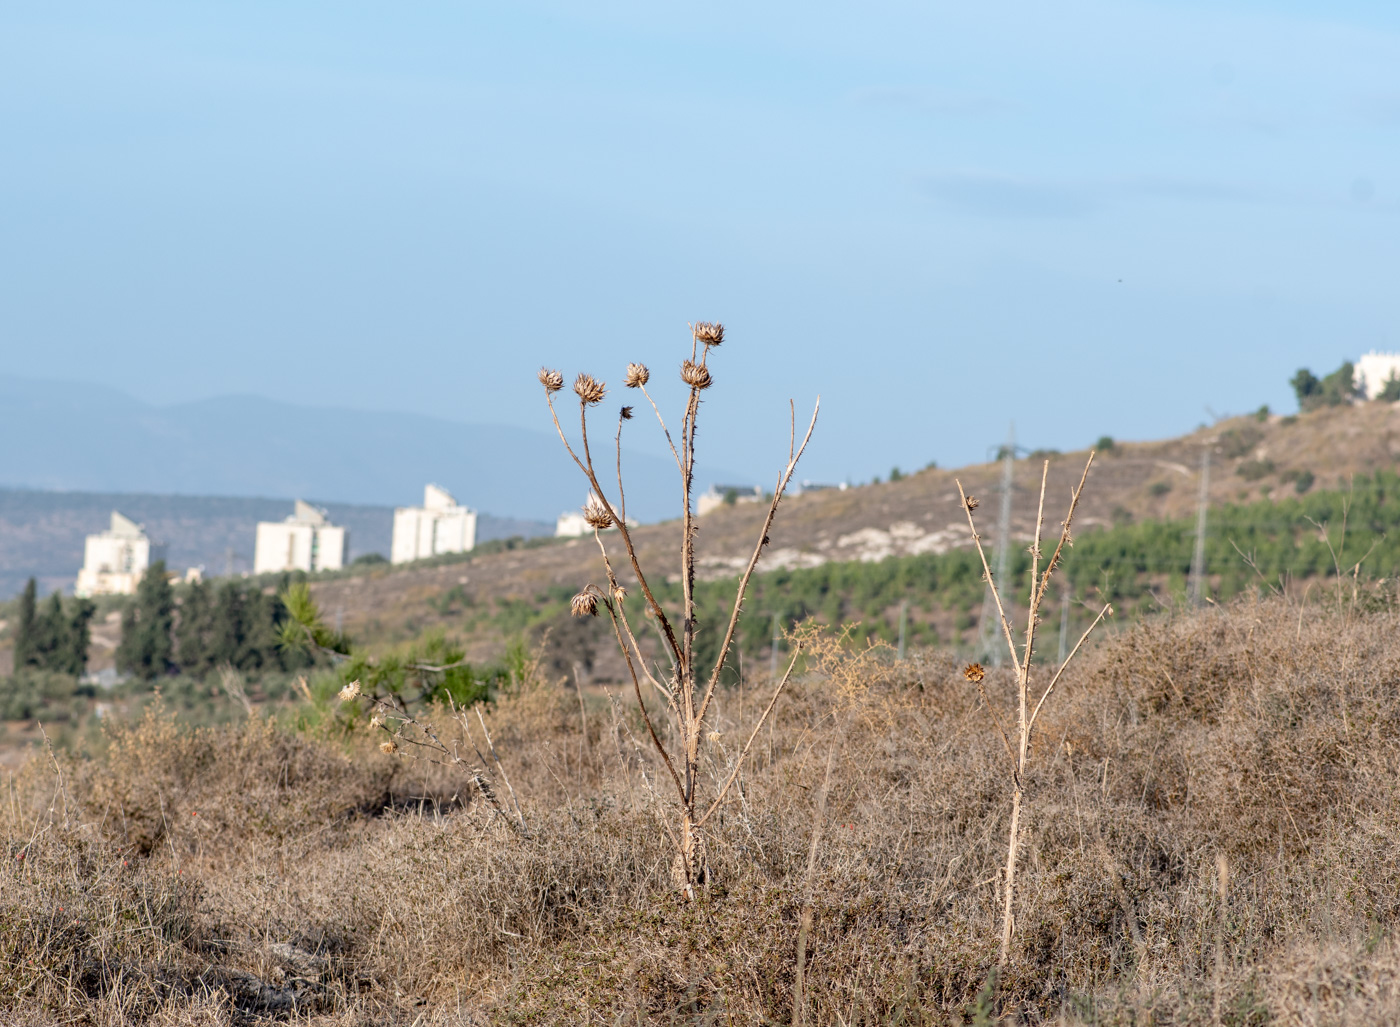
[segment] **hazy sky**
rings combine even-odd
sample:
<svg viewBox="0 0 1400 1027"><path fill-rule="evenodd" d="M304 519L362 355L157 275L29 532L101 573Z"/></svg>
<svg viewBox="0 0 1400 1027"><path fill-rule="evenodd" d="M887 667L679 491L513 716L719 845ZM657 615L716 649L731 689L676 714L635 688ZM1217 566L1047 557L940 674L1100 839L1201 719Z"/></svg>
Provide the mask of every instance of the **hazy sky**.
<svg viewBox="0 0 1400 1027"><path fill-rule="evenodd" d="M728 324L701 441L715 465L766 472L786 442L787 397L804 409L821 392L825 414L805 476L830 479L981 459L1012 417L1025 444L1069 448L1106 434L1139 439L1187 431L1215 412L1294 407L1286 381L1301 363L1321 373L1370 348L1400 348L1400 5L1337 2L787 3L126 3L0 6L0 348L6 373L107 383L157 403L228 393L546 427L534 371L542 362L617 380L627 359L645 360L669 383L694 318ZM633 443L658 449L641 419Z"/></svg>

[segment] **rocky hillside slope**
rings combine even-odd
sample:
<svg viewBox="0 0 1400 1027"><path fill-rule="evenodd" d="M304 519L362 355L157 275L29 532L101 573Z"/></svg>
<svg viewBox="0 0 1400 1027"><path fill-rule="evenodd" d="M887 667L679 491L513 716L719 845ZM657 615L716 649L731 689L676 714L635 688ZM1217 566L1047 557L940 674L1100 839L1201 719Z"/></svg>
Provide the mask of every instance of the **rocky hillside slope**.
<svg viewBox="0 0 1400 1027"><path fill-rule="evenodd" d="M1371 403L1352 407L1329 408L1293 417L1237 417L1171 440L1117 444L1097 455L1076 523L1081 532L1128 519L1189 517L1197 507L1203 451L1211 450L1210 499L1215 504L1289 495L1310 488L1345 488L1350 476L1393 466L1400 453L1400 405ZM958 503L955 479L983 501L979 514L984 539L995 540L1001 466L991 463L950 470L930 469L894 482L794 496L783 504L761 570L816 566L829 561L877 561L886 557L941 552L971 543ZM323 609L362 642L390 641L438 624L450 627L455 622L441 598L450 592L464 603L531 598L550 588L575 588L602 575L602 563L593 538L474 556L458 563L373 571L315 585ZM1056 530L1087 456L1082 452L1025 456L1015 462L1011 527L1014 538L1028 538L1034 524L1042 458L1050 459L1046 514L1049 530ZM758 503L721 507L701 519L697 545L702 573L711 578L734 575L747 558L765 513ZM677 575L680 522L676 520L636 528L633 534L648 565L665 575ZM621 546L614 532L607 540L610 550Z"/></svg>

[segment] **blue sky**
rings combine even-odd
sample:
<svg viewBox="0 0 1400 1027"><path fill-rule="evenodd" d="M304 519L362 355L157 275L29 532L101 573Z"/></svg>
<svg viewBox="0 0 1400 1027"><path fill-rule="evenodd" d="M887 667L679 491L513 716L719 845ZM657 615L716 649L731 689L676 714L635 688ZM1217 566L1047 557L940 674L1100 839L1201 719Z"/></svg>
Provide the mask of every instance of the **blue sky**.
<svg viewBox="0 0 1400 1027"><path fill-rule="evenodd" d="M827 480L982 459L1014 417L1023 443L1069 448L1101 435L1147 439L1189 430L1214 413L1293 406L1286 379L1303 363L1322 373L1368 348L1400 348L1396 279L1400 242L1400 16L1395 5L1344 3L641 4L10 3L0 9L0 333L6 373L104 383L157 403L246 391L282 400L546 427L534 370L542 363L616 379L628 359L651 362L669 400L688 319L722 319L729 327L701 440L713 464L767 475L786 443L787 398L804 408L821 393L824 415L805 475ZM634 421L636 448L660 451L646 421Z"/></svg>

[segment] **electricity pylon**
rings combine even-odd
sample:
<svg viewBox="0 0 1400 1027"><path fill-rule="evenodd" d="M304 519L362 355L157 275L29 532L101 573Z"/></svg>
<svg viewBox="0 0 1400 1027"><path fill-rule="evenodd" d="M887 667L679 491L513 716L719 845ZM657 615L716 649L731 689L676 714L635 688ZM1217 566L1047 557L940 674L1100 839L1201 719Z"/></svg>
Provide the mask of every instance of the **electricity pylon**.
<svg viewBox="0 0 1400 1027"><path fill-rule="evenodd" d="M1208 444L1203 450L1202 459L1197 521L1194 548L1190 574L1190 599L1194 606L1202 603L1205 572L1205 548L1208 510L1210 459L1211 448Z"/></svg>

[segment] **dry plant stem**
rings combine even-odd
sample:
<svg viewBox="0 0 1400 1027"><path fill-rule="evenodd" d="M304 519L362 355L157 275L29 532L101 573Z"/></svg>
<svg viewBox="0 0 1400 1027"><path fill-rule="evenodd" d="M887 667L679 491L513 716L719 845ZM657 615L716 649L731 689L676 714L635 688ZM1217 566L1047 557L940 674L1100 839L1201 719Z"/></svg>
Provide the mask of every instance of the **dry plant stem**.
<svg viewBox="0 0 1400 1027"><path fill-rule="evenodd" d="M796 970L794 988L794 1026L799 1027L805 1022L806 1005L805 984L805 962L807 942L812 920L813 884L817 856L824 822L834 750L834 745L829 751L823 781L819 795L804 884L804 903L800 921L797 943Z"/></svg>
<svg viewBox="0 0 1400 1027"><path fill-rule="evenodd" d="M803 649L803 645L799 643L795 649L792 658L769 703L755 725L750 737L736 759L734 767L709 807L696 823L698 827L702 826L719 807L738 775L754 741L762 727L769 717L790 676Z"/></svg>
<svg viewBox="0 0 1400 1027"><path fill-rule="evenodd" d="M481 713L480 706L475 706L474 710L487 743L488 750L505 784L520 825L521 832L528 838L529 832L515 793L504 768L497 754Z"/></svg>
<svg viewBox="0 0 1400 1027"><path fill-rule="evenodd" d="M547 400L557 432L568 453L589 481L603 506L611 516L622 538L639 585L660 626L666 646L675 659L679 660L680 649L669 620L653 594L641 569L626 521L620 519L602 489L593 470L590 458L587 464L578 457L563 431L558 419L551 397L547 395ZM586 409L581 402L581 419L584 424L584 453L588 453L586 437Z"/></svg>
<svg viewBox="0 0 1400 1027"><path fill-rule="evenodd" d="M442 742L431 724L417 719L407 712L377 696L366 696L371 706L381 709L388 715L420 730L430 741L424 742L406 736L390 734L409 744L438 753L444 759L428 760L439 765L463 767L468 776L495 811L523 837L527 839L531 837L517 802L515 806L518 822L508 815L483 769L471 764ZM459 711L453 703L452 712L459 717L463 730L471 741L464 716L465 711ZM478 749L477 754L483 765L487 762ZM504 770L497 758L497 765L505 779ZM510 797L515 801L513 790ZM490 747L489 733L487 740Z"/></svg>
<svg viewBox="0 0 1400 1027"><path fill-rule="evenodd" d="M1028 613L1022 647L1018 649L1006 616L998 585L993 576L973 518L972 509L960 481L956 485L1001 623L1006 643L1017 677L1017 743L1013 749L980 683L978 687L993 719L994 724L1012 760L1012 798L1006 861L1003 877L1003 919L998 964L1004 967L1008 960L1014 927L1015 884L1026 771L1029 763L1031 734L1038 715L1067 667L1092 632L1111 611L1111 606L1105 606L1076 645L1032 709L1029 700L1029 679L1040 609L1051 578L1059 564L1066 546L1072 544L1071 524L1096 453L1091 451L1078 485L1074 490L1058 543L1043 570L1041 564L1045 495L1048 482L1048 460L1043 463L1035 529L1030 550L1032 558Z"/></svg>
<svg viewBox="0 0 1400 1027"><path fill-rule="evenodd" d="M819 398L808 428L799 447L794 450L795 432L795 412L790 403L790 440L788 462L775 487L774 494L762 526L762 531L739 583L736 602L732 611L720 649L720 655L714 667L698 717L702 722L712 698L723 666L731 648L742 610L743 597L763 549L768 543L770 530L775 518L778 506L814 430L820 406Z"/></svg>
<svg viewBox="0 0 1400 1027"><path fill-rule="evenodd" d="M616 509L603 492L595 470L588 437L588 398L580 394L580 445L577 452L565 437L547 385L546 396L559 438L592 487L596 499L616 527L635 576L673 665L668 689L654 676L639 646L621 599L619 584L597 524L594 531L607 571L608 591L588 586L592 613L600 601L607 610L634 685L634 693L652 742L676 785L681 806L679 840L687 889L705 874L698 833L706 818L718 807L733 780L733 774L703 815L697 815L697 792L704 721L735 636L746 590L768 538L779 504L815 427L820 401L800 446L796 446L794 409L787 464L779 476L762 529L741 579L715 663L709 672L703 695L698 694L696 665L695 542L697 527L692 505L696 452L695 441L702 392L712 381L706 366L712 340L706 337L702 353L697 326L692 326L692 355L682 374L690 386L679 432L674 438L650 395L642 389L653 408L675 458L681 481L682 517L681 568L682 607L679 625L672 622L650 588L625 518L625 492L621 471L621 416L616 437L618 500ZM640 681L644 675L665 698L678 741L676 754L669 753L642 697ZM786 674L754 732L755 737L787 682ZM747 745L736 766L736 772L748 750Z"/></svg>

